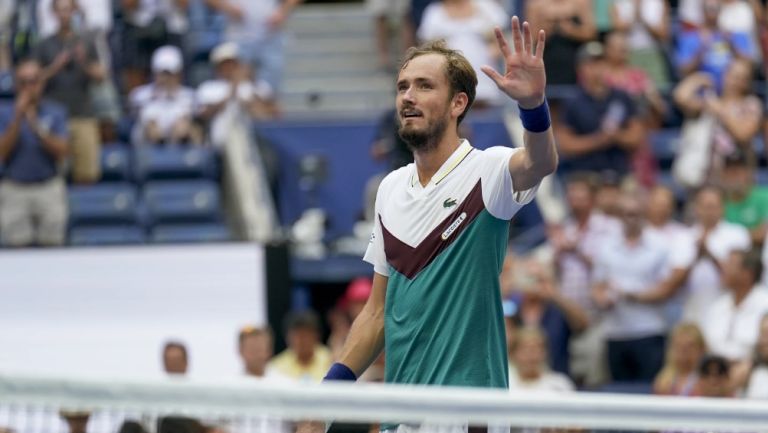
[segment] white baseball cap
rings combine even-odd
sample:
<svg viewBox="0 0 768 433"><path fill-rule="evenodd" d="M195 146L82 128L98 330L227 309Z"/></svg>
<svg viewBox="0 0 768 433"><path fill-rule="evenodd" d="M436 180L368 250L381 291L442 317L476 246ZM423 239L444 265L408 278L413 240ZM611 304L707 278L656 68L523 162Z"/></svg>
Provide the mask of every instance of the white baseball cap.
<svg viewBox="0 0 768 433"><path fill-rule="evenodd" d="M215 64L217 64L227 60L238 60L240 57L240 52L239 48L237 44L233 42L225 42L215 47L212 51L210 55L210 61Z"/></svg>
<svg viewBox="0 0 768 433"><path fill-rule="evenodd" d="M180 73L183 67L183 61L182 54L179 48L169 45L158 48L153 54L152 61L152 68L153 72L163 72Z"/></svg>

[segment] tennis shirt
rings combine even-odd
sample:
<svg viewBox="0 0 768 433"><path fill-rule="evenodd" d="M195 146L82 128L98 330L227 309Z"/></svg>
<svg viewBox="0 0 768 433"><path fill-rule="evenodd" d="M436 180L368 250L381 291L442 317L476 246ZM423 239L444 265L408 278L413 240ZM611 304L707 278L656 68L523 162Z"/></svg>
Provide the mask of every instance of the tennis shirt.
<svg viewBox="0 0 768 433"><path fill-rule="evenodd" d="M385 306L385 381L389 383L508 388L508 365L499 278L508 242L508 222L522 206L531 201L538 187L516 193L508 167L510 158L518 149L495 147L482 151L474 148L464 140L425 186L421 186L414 163L392 172L383 180L378 190L375 207L376 222L364 260L372 264L375 272L388 277Z"/></svg>

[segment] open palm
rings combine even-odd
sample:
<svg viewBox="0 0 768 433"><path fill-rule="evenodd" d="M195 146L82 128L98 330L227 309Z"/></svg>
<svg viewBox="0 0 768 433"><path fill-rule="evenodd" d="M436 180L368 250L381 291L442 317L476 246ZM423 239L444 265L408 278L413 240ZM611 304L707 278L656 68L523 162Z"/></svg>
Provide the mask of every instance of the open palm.
<svg viewBox="0 0 768 433"><path fill-rule="evenodd" d="M519 103L521 107L531 109L543 103L546 84L546 76L544 67L543 56L545 41L545 32L541 29L538 34L535 53L533 49L532 37L528 21L523 23L522 30L518 16L513 16L512 21L512 38L514 46L514 53L510 48L500 29L496 27L495 34L499 48L504 58L505 72L501 74L489 66L482 66L482 71L491 78L502 91Z"/></svg>

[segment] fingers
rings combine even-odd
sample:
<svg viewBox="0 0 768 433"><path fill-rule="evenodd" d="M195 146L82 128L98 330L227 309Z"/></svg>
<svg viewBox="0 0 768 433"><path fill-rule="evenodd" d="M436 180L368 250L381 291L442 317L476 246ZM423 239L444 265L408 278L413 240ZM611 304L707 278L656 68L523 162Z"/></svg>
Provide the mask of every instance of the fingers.
<svg viewBox="0 0 768 433"><path fill-rule="evenodd" d="M525 51L527 53L533 53L532 46L532 37L529 24L527 21L523 23L523 39Z"/></svg>
<svg viewBox="0 0 768 433"><path fill-rule="evenodd" d="M540 30L538 34L538 38L536 46L536 52L534 56L535 57L540 59L543 58L543 54L545 46L546 36L544 29Z"/></svg>
<svg viewBox="0 0 768 433"><path fill-rule="evenodd" d="M504 37L503 33L499 27L494 28L494 33L496 37L498 45L505 59L512 55L511 54L509 47L505 38Z"/></svg>
<svg viewBox="0 0 768 433"><path fill-rule="evenodd" d="M491 67L486 65L481 67L481 70L490 78L497 84L497 86L501 87L501 83L503 79L502 75L500 74L495 70Z"/></svg>
<svg viewBox="0 0 768 433"><path fill-rule="evenodd" d="M512 36L515 52L519 54L523 52L523 41L520 24L519 18L517 16L513 16L511 24L512 30Z"/></svg>

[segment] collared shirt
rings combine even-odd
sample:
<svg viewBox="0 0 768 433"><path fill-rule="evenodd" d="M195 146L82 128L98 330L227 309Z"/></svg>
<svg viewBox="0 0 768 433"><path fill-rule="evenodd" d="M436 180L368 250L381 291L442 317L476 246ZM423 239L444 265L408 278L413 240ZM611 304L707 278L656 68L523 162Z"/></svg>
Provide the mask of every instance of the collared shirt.
<svg viewBox="0 0 768 433"><path fill-rule="evenodd" d="M195 101L195 95L194 90L185 86L180 86L172 91L162 89L154 84L148 84L134 89L130 96L131 107L137 114L138 121L133 132L133 142L141 142L143 130L149 122L155 122L165 138L170 137L174 126L181 118L193 116Z"/></svg>
<svg viewBox="0 0 768 433"><path fill-rule="evenodd" d="M580 254L566 253L560 255L557 264L559 272L559 282L561 293L567 298L585 309L593 318L597 311L590 294L592 279L592 267L586 263L579 255L588 257L594 263L602 243L606 240L616 236L621 236L621 226L618 220L601 213L593 212L589 217L585 226L581 228L576 220L570 219L564 224L563 229L565 238L576 243L576 247Z"/></svg>
<svg viewBox="0 0 768 433"><path fill-rule="evenodd" d="M316 383L321 381L332 364L332 359L330 351L327 347L318 344L315 348L313 357L311 363L307 366L300 364L296 354L293 350L287 349L273 358L268 365L268 370L274 370L282 375L299 381L305 383Z"/></svg>
<svg viewBox="0 0 768 433"><path fill-rule="evenodd" d="M595 283L607 283L609 288L616 296L616 304L604 313L606 336L610 339L632 339L664 334L667 329L665 309L663 304L648 304L629 301L620 295L641 293L650 289L660 282L663 277L667 254L666 248L645 231L636 243L630 244L624 236L606 241L602 246L594 270Z"/></svg>
<svg viewBox="0 0 768 433"><path fill-rule="evenodd" d="M764 315L768 313L768 290L761 286L755 286L737 307L732 293L727 293L719 297L697 321L703 332L710 352L727 358L731 360L742 360L750 357L758 338L760 321Z"/></svg>
<svg viewBox="0 0 768 433"><path fill-rule="evenodd" d="M696 321L716 299L725 292L721 291L720 272L711 259L698 259L698 241L703 231L702 226L694 226L687 237L679 239L670 257L670 265L673 269L692 268L687 281L684 294L685 300L682 319ZM710 233L706 240L706 245L711 254L719 261L724 261L732 251L749 249L751 245L751 239L749 233L744 227L723 221L721 221Z"/></svg>
<svg viewBox="0 0 768 433"><path fill-rule="evenodd" d="M32 129L26 120L22 120L19 135L13 149L5 162L4 178L13 181L21 183L33 183L45 181L57 175L57 162L53 155L44 149L42 141ZM67 120L65 110L59 105L49 101L43 101L38 108L38 119L39 127L48 130L53 135L63 138L67 138ZM15 110L12 104L0 105L0 131L4 131L10 126L15 114Z"/></svg>

